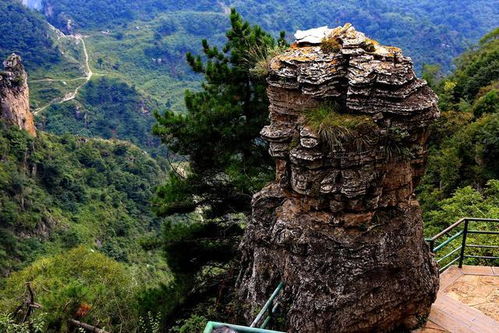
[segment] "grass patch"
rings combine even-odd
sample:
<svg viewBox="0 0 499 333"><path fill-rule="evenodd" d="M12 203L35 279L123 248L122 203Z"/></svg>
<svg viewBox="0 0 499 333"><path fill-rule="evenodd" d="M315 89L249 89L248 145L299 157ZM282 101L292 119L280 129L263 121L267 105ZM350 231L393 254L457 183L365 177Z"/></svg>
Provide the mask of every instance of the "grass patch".
<svg viewBox="0 0 499 333"><path fill-rule="evenodd" d="M342 149L346 143L353 143L357 151L361 151L373 143L372 138L368 135L377 127L373 121L369 116L361 115L356 115L338 112L340 106L336 104L329 104L305 112L306 124L320 135L322 141L327 143L333 150Z"/></svg>
<svg viewBox="0 0 499 333"><path fill-rule="evenodd" d="M270 47L260 47L251 49L248 53L248 63L254 63L254 67L250 69L250 72L253 76L261 78L267 77L270 71L270 64L272 59L286 50L288 46L282 45L277 45Z"/></svg>

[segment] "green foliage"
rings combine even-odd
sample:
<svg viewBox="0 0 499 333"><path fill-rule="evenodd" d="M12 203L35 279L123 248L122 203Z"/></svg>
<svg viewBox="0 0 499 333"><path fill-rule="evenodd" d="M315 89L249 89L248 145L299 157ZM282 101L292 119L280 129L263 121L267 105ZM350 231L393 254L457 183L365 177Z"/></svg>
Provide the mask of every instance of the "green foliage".
<svg viewBox="0 0 499 333"><path fill-rule="evenodd" d="M10 314L0 313L0 332L7 333L45 333L46 322L45 321L45 314L43 313L39 315L35 318L28 321L20 324L15 322L12 318Z"/></svg>
<svg viewBox="0 0 499 333"><path fill-rule="evenodd" d="M441 79L441 66L439 65L435 65L425 64L424 66L423 64L422 77L425 81L426 80L430 87L435 88Z"/></svg>
<svg viewBox="0 0 499 333"><path fill-rule="evenodd" d="M499 218L499 180L492 180L488 181L484 190L480 192L469 186L457 189L449 198L439 201L435 209L428 212L427 216L433 223L436 228L431 231L435 232L440 228L442 229L452 222L464 217L491 218Z"/></svg>
<svg viewBox="0 0 499 333"><path fill-rule="evenodd" d="M250 70L255 67L257 59L247 56L251 49L271 49L279 45L272 37L257 26L251 26L235 11L231 11L231 28L227 33L227 42L222 51L215 47L210 47L206 40L202 41L203 51L207 59L204 63L201 56L187 55L187 59L193 70L204 75L203 91L197 92L187 91L185 97L187 109L187 114L176 114L170 111L157 115L158 122L154 128L154 133L175 153L189 157L191 170L184 181L180 190L185 190L183 194L172 195L173 186L168 184L159 192L160 198L167 207L158 211L170 212L170 206L186 207L175 202L179 197L181 202L193 203L195 195L200 197L196 205L210 207L209 213L213 216L220 216L229 212L248 211L252 192L271 178L272 166L265 146L259 138L259 132L266 121L268 103L265 91L266 84L264 79L250 75ZM177 181L172 176L170 182Z"/></svg>
<svg viewBox="0 0 499 333"><path fill-rule="evenodd" d="M0 194L0 263L2 275L22 266L41 255L49 255L82 244L100 244L100 250L113 258L133 265L156 260L159 253L146 257L140 243L143 238L158 232L159 219L151 213L150 202L156 185L164 179L164 173L155 161L140 149L126 142L84 139L67 135L60 137L40 132L37 138L33 138L23 131L13 128L7 128L0 123L0 186L2 190ZM157 275L164 276L165 273L150 271L144 267L137 271L149 279ZM20 238L22 234L32 236Z"/></svg>
<svg viewBox="0 0 499 333"><path fill-rule="evenodd" d="M176 217L164 224L163 235L162 239L168 264L175 278L174 283L142 291L139 302L143 312L160 312L160 316L163 320L163 327L169 327L175 332L192 332L191 328L201 325L202 318L211 318L216 317L222 321L234 310L234 306L229 304L233 297L233 291L234 281L237 269L233 262L242 231L239 219L233 216L223 220L195 221L193 215L187 220Z"/></svg>
<svg viewBox="0 0 499 333"><path fill-rule="evenodd" d="M0 3L0 35L2 39L0 43L0 59L4 59L9 55L14 52L21 55L27 68L30 69L40 66L45 66L59 62L61 58L58 48L54 48L48 33L48 26L41 15L24 7L19 1L13 0L3 0Z"/></svg>
<svg viewBox="0 0 499 333"><path fill-rule="evenodd" d="M470 104L479 97L484 97L480 104L484 103L490 105L484 109L489 109L495 95L494 91L497 91L497 83L499 76L499 28L496 28L481 39L479 44L469 50L458 57L455 62L457 66L456 70L448 77L434 85L441 96L440 106L445 112L456 108L465 101ZM481 111L479 105L476 116L478 117L487 110ZM488 92L492 93L488 97L482 96Z"/></svg>
<svg viewBox="0 0 499 333"><path fill-rule="evenodd" d="M193 190L189 182L189 181L174 173L170 173L170 176L168 180L165 184L158 188L154 201L156 212L158 215L165 216L176 213L188 213L193 211L196 207L193 196Z"/></svg>
<svg viewBox="0 0 499 333"><path fill-rule="evenodd" d="M458 68L454 74L456 85L454 92L454 97L457 101L460 98L473 99L481 88L486 86L499 78L499 28L497 28L482 38L478 46L460 56L457 61Z"/></svg>
<svg viewBox="0 0 499 333"><path fill-rule="evenodd" d="M138 319L133 299L135 284L128 273L124 266L99 253L94 250L83 247L79 247L56 256L38 260L21 271L12 274L5 280L5 285L0 291L0 312L9 312L14 310L20 303L26 287L26 282L30 282L36 297L37 302L43 305L45 325L43 332L70 332L67 320L77 318L83 321L97 324L101 327L111 330L131 332L135 326Z"/></svg>
<svg viewBox="0 0 499 333"><path fill-rule="evenodd" d="M192 315L192 316L185 320L181 321L179 326L173 327L172 332L182 333L199 332L203 331L204 328L209 320L209 319L206 318L202 316L196 315Z"/></svg>
<svg viewBox="0 0 499 333"><path fill-rule="evenodd" d="M474 103L472 107L472 111L475 118L479 118L483 115L487 113L499 113L499 89L493 88L482 96L477 99Z"/></svg>
<svg viewBox="0 0 499 333"><path fill-rule="evenodd" d="M148 312L145 316L141 316L139 319L138 324L138 332L145 333L160 333L161 331L161 323L160 319L158 315L154 315L150 312Z"/></svg>
<svg viewBox="0 0 499 333"><path fill-rule="evenodd" d="M209 221L211 222L171 223L165 225L163 238L164 242L165 250L169 266L179 279L185 282L187 278L191 278L202 271L206 266L216 266L216 263L225 263L234 257L237 241L242 232L240 225L234 221L227 222L219 221Z"/></svg>
<svg viewBox="0 0 499 333"><path fill-rule="evenodd" d="M461 188L455 191L452 196L438 202L434 210L426 211L426 219L432 223L426 226L425 233L428 236L432 236L459 219L463 217L490 218L499 218L499 180L489 180L483 190L478 191L469 186ZM497 237L488 235L470 234L467 237L467 244L493 245L497 245ZM497 226L491 223L483 222L470 222L469 228L474 230L491 231L497 231ZM466 255L491 256L497 256L496 250L491 249L466 248ZM497 261L493 261L480 259L466 259L464 264L477 265L497 265ZM458 247L461 241L460 237L448 244L448 250ZM443 261L440 265L444 265L454 257L452 257ZM444 255L448 252L442 251L440 257Z"/></svg>
<svg viewBox="0 0 499 333"><path fill-rule="evenodd" d="M428 169L423 180L422 191L423 207L429 209L435 201L449 196L455 189L465 186L481 187L490 179L499 179L499 140L499 114L487 115L457 131L454 135L444 140L438 148L432 148L428 162Z"/></svg>
<svg viewBox="0 0 499 333"><path fill-rule="evenodd" d="M418 189L426 223L426 233L430 235L436 233L456 220L464 216L481 217L497 217L497 179L499 179L499 104L497 83L499 66L498 58L499 46L497 39L497 29L484 37L478 45L458 58L456 62L458 66L453 74L444 78L438 78L435 70L430 80L439 94L441 107L444 111L440 120L433 126L427 170Z"/></svg>

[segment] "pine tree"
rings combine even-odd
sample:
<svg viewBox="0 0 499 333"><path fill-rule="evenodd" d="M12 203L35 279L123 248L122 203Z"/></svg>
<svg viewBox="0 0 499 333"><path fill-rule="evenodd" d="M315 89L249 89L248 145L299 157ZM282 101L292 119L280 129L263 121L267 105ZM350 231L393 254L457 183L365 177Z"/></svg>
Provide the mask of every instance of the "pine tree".
<svg viewBox="0 0 499 333"><path fill-rule="evenodd" d="M233 212L248 212L250 204L251 195L272 178L272 163L267 152L267 145L259 138L259 132L266 122L268 104L265 77L253 75L251 71L257 63L267 60L271 51L285 45L283 32L277 41L257 26L252 26L241 18L240 14L232 10L230 16L231 28L227 33L227 42L222 50L211 46L206 40L202 40L203 56L195 56L187 53L187 60L194 71L205 76L200 92L186 91L185 98L187 113L179 115L167 110L164 114L156 114L157 122L154 131L174 154L188 157L190 170L187 176L181 176L181 172L172 171L170 179L158 191L156 207L160 215L191 211L198 206L210 207L208 216L214 217Z"/></svg>
<svg viewBox="0 0 499 333"><path fill-rule="evenodd" d="M168 180L159 190L155 202L156 212L161 215L190 212L199 206L210 208L203 210L207 218L204 222L181 223L178 219L165 223L163 243L169 266L175 278L175 284L167 289L151 292L144 301L157 311L157 304L170 304L162 309L167 326L171 325L171 318L188 318L202 304L201 308L214 306L209 300L224 295L222 304L217 301L218 320L223 318L223 305L230 300L223 286L232 285L231 264L237 253L238 240L242 232L241 226L230 213L249 213L251 195L272 178L273 164L267 152L267 147L258 134L267 121L268 111L265 75L265 67L272 55L285 45L283 33L277 41L259 27L244 21L236 11L232 10L230 15L231 27L227 34L227 42L222 50L211 46L206 40L202 40L203 56L187 55L187 60L194 71L204 76L201 90L196 92L187 91L185 97L187 113L178 114L168 111L162 114L156 114L157 121L154 131L168 147L169 151L186 158L189 163L188 173L173 166Z"/></svg>

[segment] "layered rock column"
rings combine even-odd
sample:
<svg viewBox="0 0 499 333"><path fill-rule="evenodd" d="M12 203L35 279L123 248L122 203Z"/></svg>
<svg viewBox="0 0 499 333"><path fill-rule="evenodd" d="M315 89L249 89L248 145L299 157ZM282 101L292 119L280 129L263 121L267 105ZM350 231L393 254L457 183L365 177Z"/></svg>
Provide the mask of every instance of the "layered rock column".
<svg viewBox="0 0 499 333"><path fill-rule="evenodd" d="M4 71L0 71L0 119L4 119L11 124L16 126L29 132L32 136L36 136L36 129L34 124L33 115L30 110L29 99L29 90L27 82L27 74L22 64L21 59L18 55L13 54L3 62L4 67Z"/></svg>
<svg viewBox="0 0 499 333"><path fill-rule="evenodd" d="M240 298L249 306L247 313L248 320L261 307L281 280L285 285L281 305L285 315L287 332L382 332L403 328L413 328L424 322L438 290L438 269L423 238L423 225L420 208L414 196L414 190L424 170L429 124L439 116L436 96L424 81L415 76L410 58L404 57L398 48L381 46L350 26L325 30L325 39L300 41L271 61L268 94L270 102L270 124L260 132L270 145L269 153L276 159L276 180L254 196L252 218L241 244L243 269L239 283Z"/></svg>

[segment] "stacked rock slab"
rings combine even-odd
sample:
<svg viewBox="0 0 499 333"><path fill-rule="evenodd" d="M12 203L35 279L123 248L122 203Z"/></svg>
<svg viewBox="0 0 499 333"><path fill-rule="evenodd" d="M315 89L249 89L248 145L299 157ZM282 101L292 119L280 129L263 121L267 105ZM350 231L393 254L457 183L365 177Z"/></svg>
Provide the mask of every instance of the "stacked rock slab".
<svg viewBox="0 0 499 333"><path fill-rule="evenodd" d="M439 116L436 96L424 81L415 76L410 58L404 57L398 48L381 46L350 26L327 29L321 45L305 42L293 44L290 49L271 60L268 81L270 124L260 132L270 146L269 152L276 159L276 179L253 197L253 215L241 244L243 269L238 283L240 295L244 303L249 304L247 319L251 319L281 280L285 284L281 304L286 320L285 329L290 332L383 332L404 328L413 328L424 322L438 291L438 271L428 247L423 240L421 211L413 192L424 170L429 125ZM340 123L328 128L311 124L309 115L322 108L331 108L331 117L363 119L358 127L346 129ZM332 41L338 48L326 49L323 44Z"/></svg>
<svg viewBox="0 0 499 333"><path fill-rule="evenodd" d="M29 90L27 82L27 75L22 64L21 59L18 55L13 54L3 62L4 70L0 72L0 119L4 119L9 123L27 131L33 136L36 136L36 129L34 124L33 115L30 110L29 101Z"/></svg>

